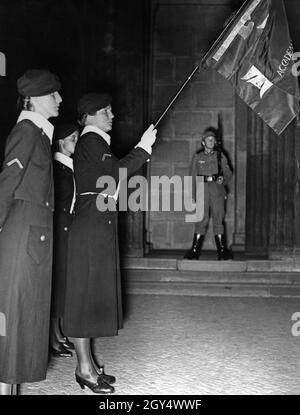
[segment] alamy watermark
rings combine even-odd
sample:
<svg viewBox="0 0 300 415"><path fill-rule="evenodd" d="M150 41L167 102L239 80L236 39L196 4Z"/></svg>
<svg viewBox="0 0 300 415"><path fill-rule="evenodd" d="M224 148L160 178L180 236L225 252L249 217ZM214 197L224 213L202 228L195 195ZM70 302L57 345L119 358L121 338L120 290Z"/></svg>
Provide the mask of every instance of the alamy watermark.
<svg viewBox="0 0 300 415"><path fill-rule="evenodd" d="M6 76L6 57L4 53L0 51L0 76Z"/></svg>
<svg viewBox="0 0 300 415"><path fill-rule="evenodd" d="M300 312L296 312L292 315L291 320L294 321L294 324L292 325L291 332L294 337L296 337L300 336Z"/></svg>
<svg viewBox="0 0 300 415"><path fill-rule="evenodd" d="M185 217L186 222L194 223L202 220L204 216L204 176L198 176L194 179L190 176L174 176L170 177L166 176L151 176L149 181L143 176L132 176L128 181L127 168L119 168L119 178L116 180L111 176L102 176L98 178L96 185L101 191L97 197L96 201L97 209L102 212L109 211L117 211L116 202L118 198L118 210L136 212L140 211L163 212L186 212Z"/></svg>
<svg viewBox="0 0 300 415"><path fill-rule="evenodd" d="M0 312L0 336L6 336L6 317L4 313Z"/></svg>

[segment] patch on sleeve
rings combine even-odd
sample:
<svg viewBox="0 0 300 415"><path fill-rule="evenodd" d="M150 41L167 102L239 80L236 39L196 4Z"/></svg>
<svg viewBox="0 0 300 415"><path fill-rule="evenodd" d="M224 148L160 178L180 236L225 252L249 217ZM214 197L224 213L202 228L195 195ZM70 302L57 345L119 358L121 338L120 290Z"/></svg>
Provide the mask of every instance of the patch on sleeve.
<svg viewBox="0 0 300 415"><path fill-rule="evenodd" d="M0 312L0 336L6 336L6 317L4 313Z"/></svg>
<svg viewBox="0 0 300 415"><path fill-rule="evenodd" d="M9 167L15 163L17 163L20 168L23 169L23 166L19 159L16 158L7 163L8 168Z"/></svg>

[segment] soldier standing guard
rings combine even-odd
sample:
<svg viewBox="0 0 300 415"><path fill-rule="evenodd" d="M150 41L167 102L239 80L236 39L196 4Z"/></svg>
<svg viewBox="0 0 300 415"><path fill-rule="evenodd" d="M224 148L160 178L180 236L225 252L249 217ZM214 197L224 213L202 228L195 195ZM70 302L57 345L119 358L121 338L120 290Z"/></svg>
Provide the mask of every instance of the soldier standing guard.
<svg viewBox="0 0 300 415"><path fill-rule="evenodd" d="M210 211L212 216L213 224L213 228L218 255L218 260L225 260L232 259L232 253L228 251L224 231L224 227L225 205L226 191L225 187L233 176L228 164L226 157L221 153L220 149L216 149L217 135L213 129L207 129L204 133L202 139L203 148L194 155L191 165L190 172L193 182L193 192L192 196L194 203L196 200L196 176L203 176L204 180L204 215L203 220L195 224L195 231L192 246L190 250L186 252L184 258L190 260L199 259L203 242L207 229Z"/></svg>
<svg viewBox="0 0 300 415"><path fill-rule="evenodd" d="M22 111L15 126L7 139L3 167L0 177L0 344L0 394L14 394L15 384L45 380L48 361L48 349L52 264L52 219L54 207L54 200L51 143L53 132L53 126L47 119L58 116L60 104L62 100L59 94L60 82L56 76L45 70L28 70L18 81L18 89Z"/></svg>

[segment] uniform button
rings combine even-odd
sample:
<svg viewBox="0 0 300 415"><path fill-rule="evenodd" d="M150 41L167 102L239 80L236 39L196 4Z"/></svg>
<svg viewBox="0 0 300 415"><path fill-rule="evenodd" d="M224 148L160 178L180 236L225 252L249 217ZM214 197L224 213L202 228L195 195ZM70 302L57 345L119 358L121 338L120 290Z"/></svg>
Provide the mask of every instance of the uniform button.
<svg viewBox="0 0 300 415"><path fill-rule="evenodd" d="M45 235L42 235L40 238L40 239L42 242L45 241L46 238Z"/></svg>
<svg viewBox="0 0 300 415"><path fill-rule="evenodd" d="M49 202L46 202L46 206L49 206Z"/></svg>
<svg viewBox="0 0 300 415"><path fill-rule="evenodd" d="M111 224L111 220L109 220L108 223Z"/></svg>
<svg viewBox="0 0 300 415"><path fill-rule="evenodd" d="M64 231L68 231L68 228L66 227L64 227Z"/></svg>

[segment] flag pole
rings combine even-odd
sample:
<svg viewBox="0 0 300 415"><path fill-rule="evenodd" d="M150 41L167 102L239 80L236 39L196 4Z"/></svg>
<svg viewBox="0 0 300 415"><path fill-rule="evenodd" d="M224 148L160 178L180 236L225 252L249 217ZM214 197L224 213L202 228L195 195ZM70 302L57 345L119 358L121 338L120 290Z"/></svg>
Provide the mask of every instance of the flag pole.
<svg viewBox="0 0 300 415"><path fill-rule="evenodd" d="M200 67L198 64L193 70L186 80L182 86L176 94L172 100L166 108L162 114L156 122L154 126L155 129L157 126L164 117L169 110L170 108L181 93L186 86L191 80L194 75L198 70Z"/></svg>
<svg viewBox="0 0 300 415"><path fill-rule="evenodd" d="M233 20L237 19L240 16L247 10L248 10L248 5L252 5L253 1L254 0L252 0L250 4L250 0L245 0L243 4L241 6L237 11L232 13L232 14L225 22L223 26L223 30L213 44L205 54L202 59L202 62L206 61L207 57L211 54L211 52L219 42L222 37L223 37L230 26Z"/></svg>

